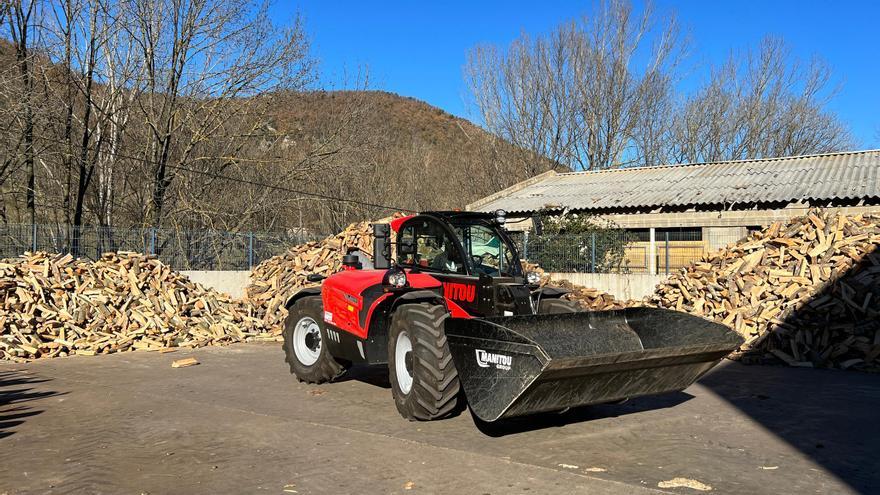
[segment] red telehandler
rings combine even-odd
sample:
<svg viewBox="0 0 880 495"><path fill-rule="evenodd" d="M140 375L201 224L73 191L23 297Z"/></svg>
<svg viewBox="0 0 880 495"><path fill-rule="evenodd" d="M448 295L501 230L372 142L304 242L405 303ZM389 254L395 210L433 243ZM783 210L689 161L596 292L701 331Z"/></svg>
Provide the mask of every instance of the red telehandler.
<svg viewBox="0 0 880 495"><path fill-rule="evenodd" d="M322 281L322 286L302 290L288 299L283 346L291 370L302 382L323 383L338 377L352 364L387 365L395 403L400 414L409 420L431 420L446 417L464 400L478 419L489 423L499 419L685 389L743 342L740 337L723 325L683 313L653 308L630 308L618 311L583 312L576 303L562 298L566 291L539 286L536 275L524 273L515 245L504 230L504 211L494 213L456 212L428 212L374 225L374 262L360 252L344 256L344 270L325 278L311 274L310 281ZM392 260L391 230L396 231L396 259Z"/></svg>

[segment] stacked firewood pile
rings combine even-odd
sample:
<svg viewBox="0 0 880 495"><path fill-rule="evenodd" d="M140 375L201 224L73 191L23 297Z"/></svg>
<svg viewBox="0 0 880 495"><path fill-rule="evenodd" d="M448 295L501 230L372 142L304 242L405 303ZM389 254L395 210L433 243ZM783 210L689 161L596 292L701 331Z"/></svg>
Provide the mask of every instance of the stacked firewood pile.
<svg viewBox="0 0 880 495"><path fill-rule="evenodd" d="M371 223L361 222L350 225L340 233L322 240L292 247L284 254L267 259L258 265L251 275L251 283L246 289L246 300L252 306L254 314L260 319L263 325L277 335L280 331L287 313L284 305L289 297L304 288L320 285L320 282L308 282L307 275L314 274L328 276L342 269L342 257L351 249L358 249L372 257L373 241Z"/></svg>
<svg viewBox="0 0 880 495"><path fill-rule="evenodd" d="M584 287L573 283L568 280L551 280L550 276L546 274L544 270L537 265L524 261L522 261L524 273L533 272L538 273L541 277L540 285L561 288L569 291L565 298L576 301L587 310L593 311L622 309L629 306L640 305L641 301L626 301L618 300L612 295L596 289Z"/></svg>
<svg viewBox="0 0 880 495"><path fill-rule="evenodd" d="M45 357L104 354L133 350L157 350L173 347L197 347L263 339L268 338L259 319L252 316L248 305L234 301L225 295L197 284L150 256L127 252L106 254L97 262L75 259L70 255L53 255L40 252L0 261L0 359L23 361Z"/></svg>
<svg viewBox="0 0 880 495"><path fill-rule="evenodd" d="M628 307L641 305L641 301L630 301L618 300L611 294L603 292L597 289L589 288L574 284L567 280L553 280L552 286L566 289L570 291L566 298L577 301L586 309L591 311L610 310L622 309Z"/></svg>
<svg viewBox="0 0 880 495"><path fill-rule="evenodd" d="M794 219L787 223L776 223L737 244L706 256L659 286L648 303L711 318L730 326L747 339L743 349L747 358L763 360L768 358L795 366L878 370L880 351L880 217L835 215L812 210L807 216Z"/></svg>

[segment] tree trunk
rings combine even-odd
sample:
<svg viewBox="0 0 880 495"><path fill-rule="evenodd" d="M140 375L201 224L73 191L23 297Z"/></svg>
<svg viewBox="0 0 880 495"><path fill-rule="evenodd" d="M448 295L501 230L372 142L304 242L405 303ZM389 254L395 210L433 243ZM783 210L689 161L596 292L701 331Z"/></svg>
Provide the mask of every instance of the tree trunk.
<svg viewBox="0 0 880 495"><path fill-rule="evenodd" d="M14 15L18 24L18 39L16 45L16 58L23 85L24 125L23 133L24 157L26 176L26 206L30 224L36 224L35 203L34 138L34 130L32 100L33 96L33 79L30 71L28 41L30 17L35 7L33 1L29 4L25 13L23 4L19 2L15 7Z"/></svg>
<svg viewBox="0 0 880 495"><path fill-rule="evenodd" d="M85 197L91 178L94 165L90 157L91 132L89 128L93 104L92 97L92 92L96 51L95 26L97 13L93 14L88 63L84 74L85 82L85 106L83 120L83 129L79 161L79 169L73 221L74 234L73 243L73 253L78 256L80 247L82 221ZM99 143L93 153L96 158L99 152Z"/></svg>
<svg viewBox="0 0 880 495"><path fill-rule="evenodd" d="M165 193L171 181L167 170L168 154L168 150L170 142L170 137L166 135L159 141L160 151L154 155L155 161L154 184L152 198L152 226L155 228L161 228Z"/></svg>
<svg viewBox="0 0 880 495"><path fill-rule="evenodd" d="M63 140L66 147L63 159L65 174L65 189L63 195L64 218L66 225L66 239L65 248L72 249L72 234L70 226L72 221L71 208L73 164L73 117L74 105L73 82L71 77L72 71L72 40L73 6L71 0L66 0L65 9L67 23L64 33L65 46L64 50L65 98L65 120Z"/></svg>

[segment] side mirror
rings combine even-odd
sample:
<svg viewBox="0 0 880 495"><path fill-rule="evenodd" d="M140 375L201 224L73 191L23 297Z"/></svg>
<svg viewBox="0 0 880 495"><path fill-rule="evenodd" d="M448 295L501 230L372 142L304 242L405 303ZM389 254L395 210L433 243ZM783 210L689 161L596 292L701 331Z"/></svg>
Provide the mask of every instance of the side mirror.
<svg viewBox="0 0 880 495"><path fill-rule="evenodd" d="M306 280L309 282L313 282L313 283L322 281L326 278L324 275L313 273L307 275Z"/></svg>
<svg viewBox="0 0 880 495"><path fill-rule="evenodd" d="M407 255L414 254L416 251L414 242L409 241L400 241L398 244L398 250L400 254Z"/></svg>

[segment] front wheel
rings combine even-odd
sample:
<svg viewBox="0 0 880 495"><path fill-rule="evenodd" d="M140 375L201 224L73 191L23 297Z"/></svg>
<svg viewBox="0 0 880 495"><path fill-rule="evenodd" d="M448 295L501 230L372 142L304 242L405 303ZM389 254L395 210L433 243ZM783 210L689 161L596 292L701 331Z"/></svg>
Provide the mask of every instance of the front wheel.
<svg viewBox="0 0 880 495"><path fill-rule="evenodd" d="M412 421L442 419L456 410L460 388L457 372L446 339L444 325L449 315L443 306L426 303L401 305L394 313L390 327L388 344L389 372L395 404L401 416Z"/></svg>
<svg viewBox="0 0 880 495"><path fill-rule="evenodd" d="M344 367L331 356L324 344L326 340L326 332L323 320L323 308L320 296L308 296L297 301L290 307L283 334L284 342L285 359L289 365L291 372L301 381L318 384L327 382L335 378L344 372Z"/></svg>

